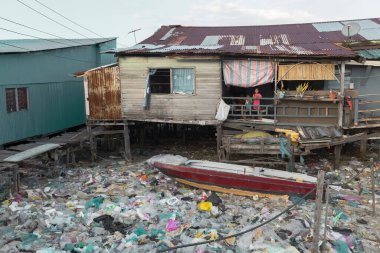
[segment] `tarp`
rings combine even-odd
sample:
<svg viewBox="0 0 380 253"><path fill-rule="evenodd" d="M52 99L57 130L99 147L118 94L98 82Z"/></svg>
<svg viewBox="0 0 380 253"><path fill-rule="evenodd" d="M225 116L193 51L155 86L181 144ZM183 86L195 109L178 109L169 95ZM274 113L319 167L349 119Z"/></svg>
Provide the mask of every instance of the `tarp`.
<svg viewBox="0 0 380 253"><path fill-rule="evenodd" d="M223 60L223 72L225 84L227 85L243 87L253 87L261 85L267 83L273 82L274 76L274 63L269 61L261 61L239 60Z"/></svg>

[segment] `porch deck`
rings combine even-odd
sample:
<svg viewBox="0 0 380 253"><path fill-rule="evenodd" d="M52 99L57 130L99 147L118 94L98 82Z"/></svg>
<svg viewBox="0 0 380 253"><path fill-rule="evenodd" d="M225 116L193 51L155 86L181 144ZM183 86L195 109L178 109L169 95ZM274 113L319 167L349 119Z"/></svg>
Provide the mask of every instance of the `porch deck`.
<svg viewBox="0 0 380 253"><path fill-rule="evenodd" d="M262 98L260 106L254 110L250 104L246 102L246 98L236 97L229 97L223 98L230 106L230 111L227 120L221 125L221 137L219 154L221 160L230 160L231 155L238 154L259 156L274 155L278 157L285 152L281 146L279 134L275 133L277 128L282 128L293 130L299 134L300 138L297 143L292 143L289 139L286 148L290 156L289 162L295 156L311 154L316 149L334 147L338 164L342 145L352 142L361 141L362 146L362 150L365 150L365 143L371 137L379 135L379 132L374 131L371 135L367 135L366 130L359 131L352 135L344 134L344 129L368 128L380 126L380 116L373 119L376 124L368 124L370 117L365 117L371 113L380 112L380 108L363 108L363 105L373 105L380 104L376 100L353 99L354 106L350 109L348 105L343 106L343 113L342 118L343 128L338 128L339 118L339 104L345 102L340 99L329 99L325 97L307 96L302 98L292 97L284 98L280 99L276 98ZM234 137L238 134L245 133L256 130L262 130L274 134L274 138L270 140L266 139L248 140L244 140Z"/></svg>

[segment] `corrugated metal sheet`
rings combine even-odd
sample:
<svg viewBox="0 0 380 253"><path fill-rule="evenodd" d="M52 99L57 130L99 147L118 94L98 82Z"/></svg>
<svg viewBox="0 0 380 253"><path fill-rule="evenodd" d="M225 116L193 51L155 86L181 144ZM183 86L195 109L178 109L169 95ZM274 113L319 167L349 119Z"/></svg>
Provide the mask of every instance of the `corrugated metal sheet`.
<svg viewBox="0 0 380 253"><path fill-rule="evenodd" d="M373 39L379 39L380 35L380 23L378 19L363 19L359 20L314 23L258 26L214 27L162 26L155 34L143 41L141 45L136 46L118 51L118 55L129 54L140 55L151 54L219 54L269 55L290 56L304 56L334 58L354 59L359 56L348 48L338 45L348 40L341 32L343 25L349 22L356 22L363 26L360 33L350 38L356 42L361 42Z"/></svg>
<svg viewBox="0 0 380 253"><path fill-rule="evenodd" d="M311 24L320 32L324 32L339 31L343 28L343 24L339 22L324 22L322 23L317 23Z"/></svg>
<svg viewBox="0 0 380 253"><path fill-rule="evenodd" d="M203 46L211 46L218 45L219 39L220 41L220 36L206 36L203 41L202 41L200 45Z"/></svg>
<svg viewBox="0 0 380 253"><path fill-rule="evenodd" d="M347 24L351 22L354 22L360 25L361 30L370 29L376 29L380 28L380 25L373 21L368 19L364 19L366 20L362 20L346 21L342 21L343 24Z"/></svg>
<svg viewBox="0 0 380 253"><path fill-rule="evenodd" d="M101 120L110 119L121 119L121 94L119 72L119 66L109 66L107 67L99 68L92 70L86 72L85 75L87 79L88 89L88 96L90 113L89 117L92 119L97 119Z"/></svg>
<svg viewBox="0 0 380 253"><path fill-rule="evenodd" d="M160 40L165 40L169 38L172 34L174 32L175 28L173 28L169 30Z"/></svg>
<svg viewBox="0 0 380 253"><path fill-rule="evenodd" d="M5 88L24 87L28 88L28 95L29 105L28 110L18 111L20 112L7 113L5 106L0 106L0 144L16 141L37 135L43 135L83 124L85 123L84 94L83 82L80 80L72 81L53 83L39 83L19 85L10 85L0 86L0 98L5 97Z"/></svg>
<svg viewBox="0 0 380 253"><path fill-rule="evenodd" d="M0 53L24 53L27 51L24 49L29 49L28 52L32 52L37 51L58 49L82 46L91 45L102 43L114 40L117 38L95 38L93 39L51 39L47 40L37 39L26 39L4 40L0 40L0 42L6 43L4 44L0 43ZM8 46L12 44L14 46Z"/></svg>
<svg viewBox="0 0 380 253"><path fill-rule="evenodd" d="M359 36L360 35L366 39L369 40L380 40L380 29L365 29L367 30L362 30L359 32Z"/></svg>
<svg viewBox="0 0 380 253"><path fill-rule="evenodd" d="M358 54L367 59L380 59L380 49L368 49L366 50L360 50L356 51Z"/></svg>
<svg viewBox="0 0 380 253"><path fill-rule="evenodd" d="M90 69L95 67L102 63L107 64L115 61L115 58L103 58L104 54L99 54L100 48L96 45L82 47L77 47L58 49L54 51L54 56L41 52L32 53L0 54L0 145L6 143L12 142L38 135L44 135L80 125L85 123L85 105L83 81L71 75L77 71ZM5 94L4 93L6 88L21 88L25 86L28 90L28 110L25 110L17 112L7 113L5 103ZM116 45L116 39L105 43L111 47ZM79 59L82 61L77 61L72 59Z"/></svg>

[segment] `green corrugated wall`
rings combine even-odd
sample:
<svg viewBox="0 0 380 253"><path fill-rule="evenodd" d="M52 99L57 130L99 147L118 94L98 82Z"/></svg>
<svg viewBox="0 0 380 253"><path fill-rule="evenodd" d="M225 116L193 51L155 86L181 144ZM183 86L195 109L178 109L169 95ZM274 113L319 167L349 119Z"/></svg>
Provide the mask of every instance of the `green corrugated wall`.
<svg viewBox="0 0 380 253"><path fill-rule="evenodd" d="M116 40L105 43L101 46L96 45L61 49L46 52L0 55L0 145L32 137L56 132L85 123L84 87L82 78L73 78L73 73L89 69L99 65L112 63L116 60L108 55L98 57L100 50L106 47L116 47ZM16 88L19 87L28 87L28 98L29 106L29 110L9 113L6 111L5 88ZM81 61L70 60L66 57L79 60Z"/></svg>

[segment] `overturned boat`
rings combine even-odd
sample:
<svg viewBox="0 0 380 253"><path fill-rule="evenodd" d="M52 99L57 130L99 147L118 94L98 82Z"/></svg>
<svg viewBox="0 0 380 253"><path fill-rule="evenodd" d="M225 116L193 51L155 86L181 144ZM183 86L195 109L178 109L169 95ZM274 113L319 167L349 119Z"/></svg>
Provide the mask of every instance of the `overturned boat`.
<svg viewBox="0 0 380 253"><path fill-rule="evenodd" d="M225 163L215 162L200 160L189 160L185 157L172 155L158 155L149 159L147 162L168 176L173 178L182 183L195 187L210 190L247 196L252 195L248 192L257 192L275 194L304 195L316 188L317 178L303 174L277 170L260 167L254 167ZM314 197L315 193L310 196Z"/></svg>

